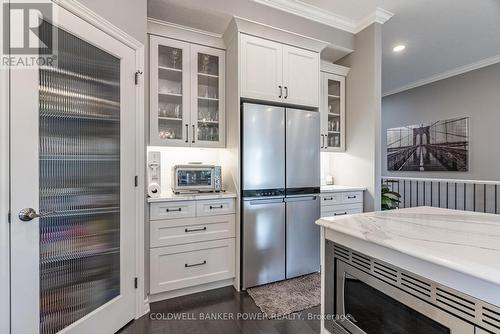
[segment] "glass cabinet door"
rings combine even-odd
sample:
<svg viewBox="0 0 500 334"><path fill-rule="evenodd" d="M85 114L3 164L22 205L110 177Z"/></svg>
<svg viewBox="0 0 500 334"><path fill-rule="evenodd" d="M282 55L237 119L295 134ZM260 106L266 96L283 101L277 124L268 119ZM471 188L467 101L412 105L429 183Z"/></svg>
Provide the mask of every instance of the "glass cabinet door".
<svg viewBox="0 0 500 334"><path fill-rule="evenodd" d="M325 73L324 80L324 87L323 91L324 107L323 113L324 113L323 121L326 123L323 127L324 135L326 140L323 145L323 149L329 151L341 151L345 150L345 118L345 111L344 90L345 78L341 76Z"/></svg>
<svg viewBox="0 0 500 334"><path fill-rule="evenodd" d="M151 143L160 145L167 143L173 145L188 145L189 135L189 44L182 42L153 36L151 39L151 104Z"/></svg>
<svg viewBox="0 0 500 334"><path fill-rule="evenodd" d="M224 130L225 126L224 111L225 104L224 93L224 70L225 66L224 55L224 51L216 49L191 45L191 69L192 83L191 90L193 94L191 106L191 125L194 136L191 141L191 146L216 147L224 147Z"/></svg>

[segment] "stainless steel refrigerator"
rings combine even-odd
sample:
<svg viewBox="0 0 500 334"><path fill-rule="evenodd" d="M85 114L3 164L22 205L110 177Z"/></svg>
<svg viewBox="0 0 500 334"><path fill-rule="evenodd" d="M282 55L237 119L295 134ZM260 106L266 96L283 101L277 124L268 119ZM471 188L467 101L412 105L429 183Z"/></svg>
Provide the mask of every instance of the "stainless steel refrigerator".
<svg viewBox="0 0 500 334"><path fill-rule="evenodd" d="M242 289L319 271L320 259L320 228L314 223L320 216L320 200L319 196L320 182L320 114L316 111L312 111L247 103L243 103L242 108L242 190L243 197L242 210Z"/></svg>

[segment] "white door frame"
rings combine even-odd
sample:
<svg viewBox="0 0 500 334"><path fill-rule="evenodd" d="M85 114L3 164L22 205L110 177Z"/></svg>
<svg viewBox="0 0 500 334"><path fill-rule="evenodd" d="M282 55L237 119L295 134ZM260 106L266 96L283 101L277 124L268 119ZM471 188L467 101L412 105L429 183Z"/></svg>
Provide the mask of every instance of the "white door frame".
<svg viewBox="0 0 500 334"><path fill-rule="evenodd" d="M0 69L0 197L0 296L0 332L10 333L10 227L8 223L8 218L10 202L9 175L10 156L9 109L9 74L7 70ZM136 189L136 276L139 280L135 295L136 311L136 319L149 312L149 305L145 291L144 284L145 275L144 270L144 209L145 197L144 172L145 151L144 128L144 80L141 74L136 86L136 163L135 167L138 183ZM57 4L131 48L135 53L135 65L140 74L144 73L144 45L83 5L73 0L52 0ZM3 0L0 4L0 17L3 17ZM0 36L3 36L3 26L0 24ZM0 46L4 43L9 42L1 39Z"/></svg>
<svg viewBox="0 0 500 334"><path fill-rule="evenodd" d="M9 73L7 69L0 68L0 297L0 333L10 333L10 228L8 220L9 206L10 206L9 157L10 136L9 131ZM0 50L3 50L3 43L10 42L3 39L3 21L0 25ZM0 17L3 17L3 0L0 4Z"/></svg>

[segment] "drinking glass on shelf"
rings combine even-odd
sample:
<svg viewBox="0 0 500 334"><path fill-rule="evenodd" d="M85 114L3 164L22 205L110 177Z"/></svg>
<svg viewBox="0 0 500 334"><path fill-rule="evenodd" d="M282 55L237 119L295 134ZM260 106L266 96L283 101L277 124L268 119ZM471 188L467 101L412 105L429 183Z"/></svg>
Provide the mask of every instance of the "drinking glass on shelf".
<svg viewBox="0 0 500 334"><path fill-rule="evenodd" d="M176 68L176 63L179 57L179 51L177 49L173 49L171 53L171 57L172 65L173 68Z"/></svg>
<svg viewBox="0 0 500 334"><path fill-rule="evenodd" d="M208 67L210 62L210 56L205 54L202 57L202 65L201 72L206 74L210 71L208 71Z"/></svg>

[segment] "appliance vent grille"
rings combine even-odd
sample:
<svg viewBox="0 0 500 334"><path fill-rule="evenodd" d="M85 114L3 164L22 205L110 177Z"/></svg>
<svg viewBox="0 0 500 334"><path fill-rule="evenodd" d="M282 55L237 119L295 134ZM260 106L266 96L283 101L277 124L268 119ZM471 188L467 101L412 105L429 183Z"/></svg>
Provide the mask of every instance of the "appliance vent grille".
<svg viewBox="0 0 500 334"><path fill-rule="evenodd" d="M388 280L394 283L397 283L398 279L398 271L381 263L377 261L374 261L374 266L373 270L376 275L380 278L384 280Z"/></svg>
<svg viewBox="0 0 500 334"><path fill-rule="evenodd" d="M432 286L428 283L411 275L405 273L401 273L401 284L402 288L411 294L413 294L419 297L422 297L426 299L431 298L432 292Z"/></svg>
<svg viewBox="0 0 500 334"><path fill-rule="evenodd" d="M496 311L491 308L483 306L482 309L482 321L490 327L489 329L493 329L496 333L500 331L500 309L499 311L498 307Z"/></svg>
<svg viewBox="0 0 500 334"><path fill-rule="evenodd" d="M349 250L343 247L336 245L334 247L334 256L348 262L350 253Z"/></svg>
<svg viewBox="0 0 500 334"><path fill-rule="evenodd" d="M500 307L495 306L430 280L366 255L359 253L348 248L334 243L334 256L358 269L367 273L412 295L451 313L474 324L494 333L500 333Z"/></svg>

